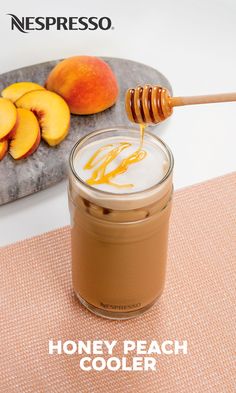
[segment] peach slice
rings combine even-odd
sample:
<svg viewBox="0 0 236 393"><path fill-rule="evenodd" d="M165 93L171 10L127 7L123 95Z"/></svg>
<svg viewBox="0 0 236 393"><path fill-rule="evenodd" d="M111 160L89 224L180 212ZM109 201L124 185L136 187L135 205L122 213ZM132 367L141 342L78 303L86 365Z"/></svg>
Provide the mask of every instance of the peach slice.
<svg viewBox="0 0 236 393"><path fill-rule="evenodd" d="M0 142L0 161L4 158L8 150L8 141L6 140L7 141Z"/></svg>
<svg viewBox="0 0 236 393"><path fill-rule="evenodd" d="M14 105L10 100L4 98L0 98L0 141L2 141L8 139L12 134L12 130L16 122L17 115L15 106Z"/></svg>
<svg viewBox="0 0 236 393"><path fill-rule="evenodd" d="M42 130L42 137L50 146L54 146L60 143L67 135L69 130L70 120L70 113L69 108L65 101L56 93L45 90L39 91L32 91L26 94L16 101L16 106L20 108L25 108L31 110L35 113L37 117Z"/></svg>
<svg viewBox="0 0 236 393"><path fill-rule="evenodd" d="M26 93L31 91L38 90L44 90L44 87L36 83L30 82L18 82L10 85L3 90L1 94L2 96L3 97L8 99L12 101L13 103L22 96Z"/></svg>
<svg viewBox="0 0 236 393"><path fill-rule="evenodd" d="M38 121L35 115L30 111L26 109L19 108L17 111L17 120L16 124L14 128L15 133L13 138L10 143L10 147L9 152L14 159L16 160L27 157L33 153L37 148L40 142L41 137L40 133L40 129Z"/></svg>

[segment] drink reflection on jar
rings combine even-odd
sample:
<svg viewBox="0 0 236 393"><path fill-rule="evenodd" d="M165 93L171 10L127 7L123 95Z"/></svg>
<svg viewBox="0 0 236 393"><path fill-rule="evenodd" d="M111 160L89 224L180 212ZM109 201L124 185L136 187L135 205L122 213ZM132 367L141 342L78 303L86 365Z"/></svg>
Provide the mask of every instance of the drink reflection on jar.
<svg viewBox="0 0 236 393"><path fill-rule="evenodd" d="M162 293L165 281L169 221L173 188L172 184L173 156L169 149L160 139L153 135L145 132L145 140L149 141L164 152L166 159L166 170L162 179L155 185L143 191L124 193L114 193L100 190L89 185L79 177L74 168L74 161L77 154L82 148L99 139L115 136L122 136L124 139L132 134L135 138L139 138L139 131L135 129L124 128L115 128L95 132L81 139L74 147L70 156L69 186L68 190L71 219L72 259L72 277L74 290L81 303L97 315L113 319L127 319L140 315L152 306Z"/></svg>

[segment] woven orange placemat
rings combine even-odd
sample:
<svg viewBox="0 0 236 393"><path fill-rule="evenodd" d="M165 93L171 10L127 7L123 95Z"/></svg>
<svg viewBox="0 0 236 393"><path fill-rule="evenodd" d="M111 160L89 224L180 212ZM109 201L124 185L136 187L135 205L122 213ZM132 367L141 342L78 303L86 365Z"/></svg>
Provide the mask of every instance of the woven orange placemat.
<svg viewBox="0 0 236 393"><path fill-rule="evenodd" d="M170 235L169 257L166 288L159 302L150 311L140 318L121 322L104 320L93 315L81 306L73 294L71 282L70 259L70 232L68 227L56 230L0 249L1 261L0 292L1 307L0 322L1 335L0 352L0 393L97 393L117 392L210 393L235 392L235 370L233 366L233 347L235 340L235 276L236 254L236 174L234 173L179 191L175 193ZM159 355L157 371L115 372L106 370L85 372L79 368L79 355L48 355L48 339L59 340L119 340L157 340L161 342L166 339L188 340L188 355ZM122 356L118 349L115 355Z"/></svg>

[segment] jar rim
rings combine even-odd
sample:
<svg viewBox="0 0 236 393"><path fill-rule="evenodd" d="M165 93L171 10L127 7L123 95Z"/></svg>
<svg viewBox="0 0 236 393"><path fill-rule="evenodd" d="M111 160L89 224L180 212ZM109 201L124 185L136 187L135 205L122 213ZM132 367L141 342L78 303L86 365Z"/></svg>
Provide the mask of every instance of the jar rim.
<svg viewBox="0 0 236 393"><path fill-rule="evenodd" d="M79 139L73 147L70 154L69 159L69 166L72 173L76 180L80 182L85 188L96 194L101 196L103 195L107 197L109 196L121 199L129 199L136 196L140 197L148 192L152 192L164 183L171 175L173 170L174 164L174 160L173 155L170 149L166 143L162 139L150 132L145 130L145 134L157 141L158 141L167 154L168 158L169 166L167 171L161 180L155 184L143 190L136 191L127 193L117 193L98 189L90 185L83 180L77 173L74 167L74 158L76 153L79 146L82 145L91 138L97 135L100 135L104 133L118 131L128 131L140 132L138 128L123 126L115 126L110 128L96 130L86 135Z"/></svg>

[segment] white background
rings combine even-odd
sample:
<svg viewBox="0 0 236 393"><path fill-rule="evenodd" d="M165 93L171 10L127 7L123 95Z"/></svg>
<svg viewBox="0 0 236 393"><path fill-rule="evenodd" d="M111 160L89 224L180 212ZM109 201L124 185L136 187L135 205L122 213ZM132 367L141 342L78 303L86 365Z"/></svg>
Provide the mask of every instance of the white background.
<svg viewBox="0 0 236 393"><path fill-rule="evenodd" d="M41 0L37 2L30 0L9 0L1 3L0 26L1 50L0 73L39 62L80 54L127 58L145 63L156 68L165 74L172 84L175 95L190 95L236 91L236 4L235 0L99 0ZM155 131L170 145L175 157L175 189L231 172L236 169L236 103L221 104L176 108L170 121L158 127ZM54 187L10 204L0 207L0 246L50 230L69 223L69 215L67 205L66 182L62 182ZM112 20L115 29L108 31L48 32L42 31L25 34L10 30L10 19L6 13L12 13L18 16L109 16Z"/></svg>

